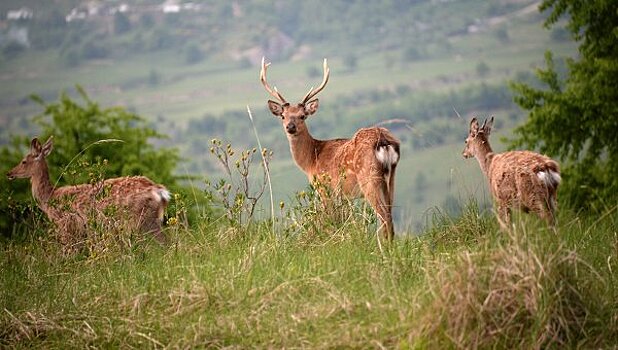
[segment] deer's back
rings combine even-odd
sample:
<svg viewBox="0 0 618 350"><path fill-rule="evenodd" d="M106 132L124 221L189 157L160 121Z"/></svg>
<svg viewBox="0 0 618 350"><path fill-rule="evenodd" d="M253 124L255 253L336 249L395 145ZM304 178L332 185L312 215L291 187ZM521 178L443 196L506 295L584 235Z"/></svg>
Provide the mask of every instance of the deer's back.
<svg viewBox="0 0 618 350"><path fill-rule="evenodd" d="M372 127L359 129L351 139L334 139L323 141L317 140L316 151L315 156L320 167L314 172L319 173L329 172L329 169L340 167L351 169L355 169L361 167L364 162L375 160L374 151L378 142L382 139L394 144L399 145L399 141L385 128Z"/></svg>
<svg viewBox="0 0 618 350"><path fill-rule="evenodd" d="M53 197L55 201L64 206L69 205L76 211L82 211L89 208L96 209L101 209L113 205L125 206L129 205L133 206L138 205L146 205L145 201L156 200L157 193L152 191L165 190L164 187L143 176L131 176L126 177L107 179L101 182L62 187L55 190Z"/></svg>
<svg viewBox="0 0 618 350"><path fill-rule="evenodd" d="M372 175L381 176L382 167L376 158L375 152L379 142L385 142L395 145L398 150L400 142L385 128L374 127L359 129L351 139L336 139L325 141L317 141L316 150L316 167L310 177L319 176L326 174L330 178L331 185L335 186L339 183L341 175L346 176L343 185L345 193L356 195L358 194L357 182L359 178ZM376 174L369 174L365 172L376 172Z"/></svg>

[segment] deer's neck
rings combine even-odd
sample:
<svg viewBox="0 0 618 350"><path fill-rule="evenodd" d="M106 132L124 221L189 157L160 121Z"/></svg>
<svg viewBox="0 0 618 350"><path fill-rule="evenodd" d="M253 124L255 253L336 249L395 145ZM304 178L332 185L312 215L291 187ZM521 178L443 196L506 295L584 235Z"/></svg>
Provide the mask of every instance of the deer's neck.
<svg viewBox="0 0 618 350"><path fill-rule="evenodd" d="M45 211L48 202L52 195L54 191L53 187L51 184L49 177L48 169L46 164L43 164L38 170L31 178L32 188L32 192L33 196Z"/></svg>
<svg viewBox="0 0 618 350"><path fill-rule="evenodd" d="M476 153L475 157L479 163L482 171L488 177L488 173L492 160L493 162L494 153L488 141L485 141L479 145Z"/></svg>
<svg viewBox="0 0 618 350"><path fill-rule="evenodd" d="M295 135L287 135L289 142L292 155L297 165L307 174L311 174L315 166L317 155L317 147L318 141L313 138L308 131L304 133Z"/></svg>

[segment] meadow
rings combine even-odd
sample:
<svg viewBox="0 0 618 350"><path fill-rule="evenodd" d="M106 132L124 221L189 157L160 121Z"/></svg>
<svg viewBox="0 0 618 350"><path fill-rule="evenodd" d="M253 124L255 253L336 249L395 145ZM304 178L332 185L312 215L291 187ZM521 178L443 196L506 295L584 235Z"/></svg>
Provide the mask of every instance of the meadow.
<svg viewBox="0 0 618 350"><path fill-rule="evenodd" d="M171 225L166 231L173 243L165 248L144 237L125 235L103 238L105 245L86 243L88 253L68 255L43 230L1 246L0 345L5 348L364 348L612 348L618 340L618 290L616 268L618 245L616 207L609 208L602 217L591 218L563 210L555 233L530 216L517 217L510 232L500 231L491 211L483 210L472 200L456 220L437 210L432 216L432 226L423 236L403 235L391 243L377 241L374 224L358 209L348 210L333 229L332 215L310 215L312 206L304 207L304 215L292 220L278 219L274 226L262 221L234 227L215 220L207 220L191 230Z"/></svg>

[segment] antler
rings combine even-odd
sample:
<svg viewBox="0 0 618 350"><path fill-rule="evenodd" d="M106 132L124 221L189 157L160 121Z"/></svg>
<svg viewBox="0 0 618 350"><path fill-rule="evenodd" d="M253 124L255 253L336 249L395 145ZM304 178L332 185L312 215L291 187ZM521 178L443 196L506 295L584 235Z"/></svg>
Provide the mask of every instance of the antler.
<svg viewBox="0 0 618 350"><path fill-rule="evenodd" d="M312 87L307 94L306 94L301 103L304 104L310 100L318 94L326 85L328 81L330 72L329 68L327 64L327 59L325 58L323 62L323 72L324 70L323 80L319 87L315 90Z"/></svg>
<svg viewBox="0 0 618 350"><path fill-rule="evenodd" d="M270 64L270 61L269 63L265 63L265 57L262 57L262 66L260 74L260 80L265 88L269 94L277 99L282 103L287 103L287 102L282 95L278 92L276 87L275 86L273 90L267 82L266 78L266 74L267 68Z"/></svg>

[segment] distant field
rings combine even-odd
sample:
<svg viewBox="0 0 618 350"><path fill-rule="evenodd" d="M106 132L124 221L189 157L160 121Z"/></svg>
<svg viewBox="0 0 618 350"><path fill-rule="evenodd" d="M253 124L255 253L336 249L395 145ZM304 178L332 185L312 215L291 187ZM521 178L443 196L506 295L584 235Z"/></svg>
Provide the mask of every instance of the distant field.
<svg viewBox="0 0 618 350"><path fill-rule="evenodd" d="M71 90L76 83L85 86L93 99L107 105L130 106L146 117L153 118L158 116L179 121L200 117L205 114L218 114L227 110L243 110L245 105L261 106L267 97L258 80L259 67L239 68L233 62L207 61L193 65L185 65L180 54L167 52L137 56L115 61L110 60L96 61L70 70L63 66L56 51L50 51L46 54L27 54L21 59L0 64L0 104L7 115L19 118L27 117L36 110L31 104L19 102L32 93L40 94L47 99L54 99L63 90ZM331 79L328 88L322 97L335 104L337 97L355 91L378 87L386 88L404 84L414 88L431 89L454 88L477 79L475 69L479 62L485 62L491 70L486 80L506 79L521 70L529 71L533 67L542 65L543 54L546 49L551 49L559 56L575 55L573 43L556 43L549 40L549 34L536 23L520 23L509 26L510 39L508 43L500 43L488 33L452 38L452 52L443 56L406 63L395 63L389 68L385 62L387 56L398 57L403 54L399 51L392 51L364 54L358 57L357 69L349 72L340 58L330 57ZM318 84L320 77L309 78L306 73L309 67L321 67L321 60L317 59L300 62L275 62L269 72L269 78L292 99L300 98L312 84ZM150 87L147 82L152 71L159 75L159 84Z"/></svg>

